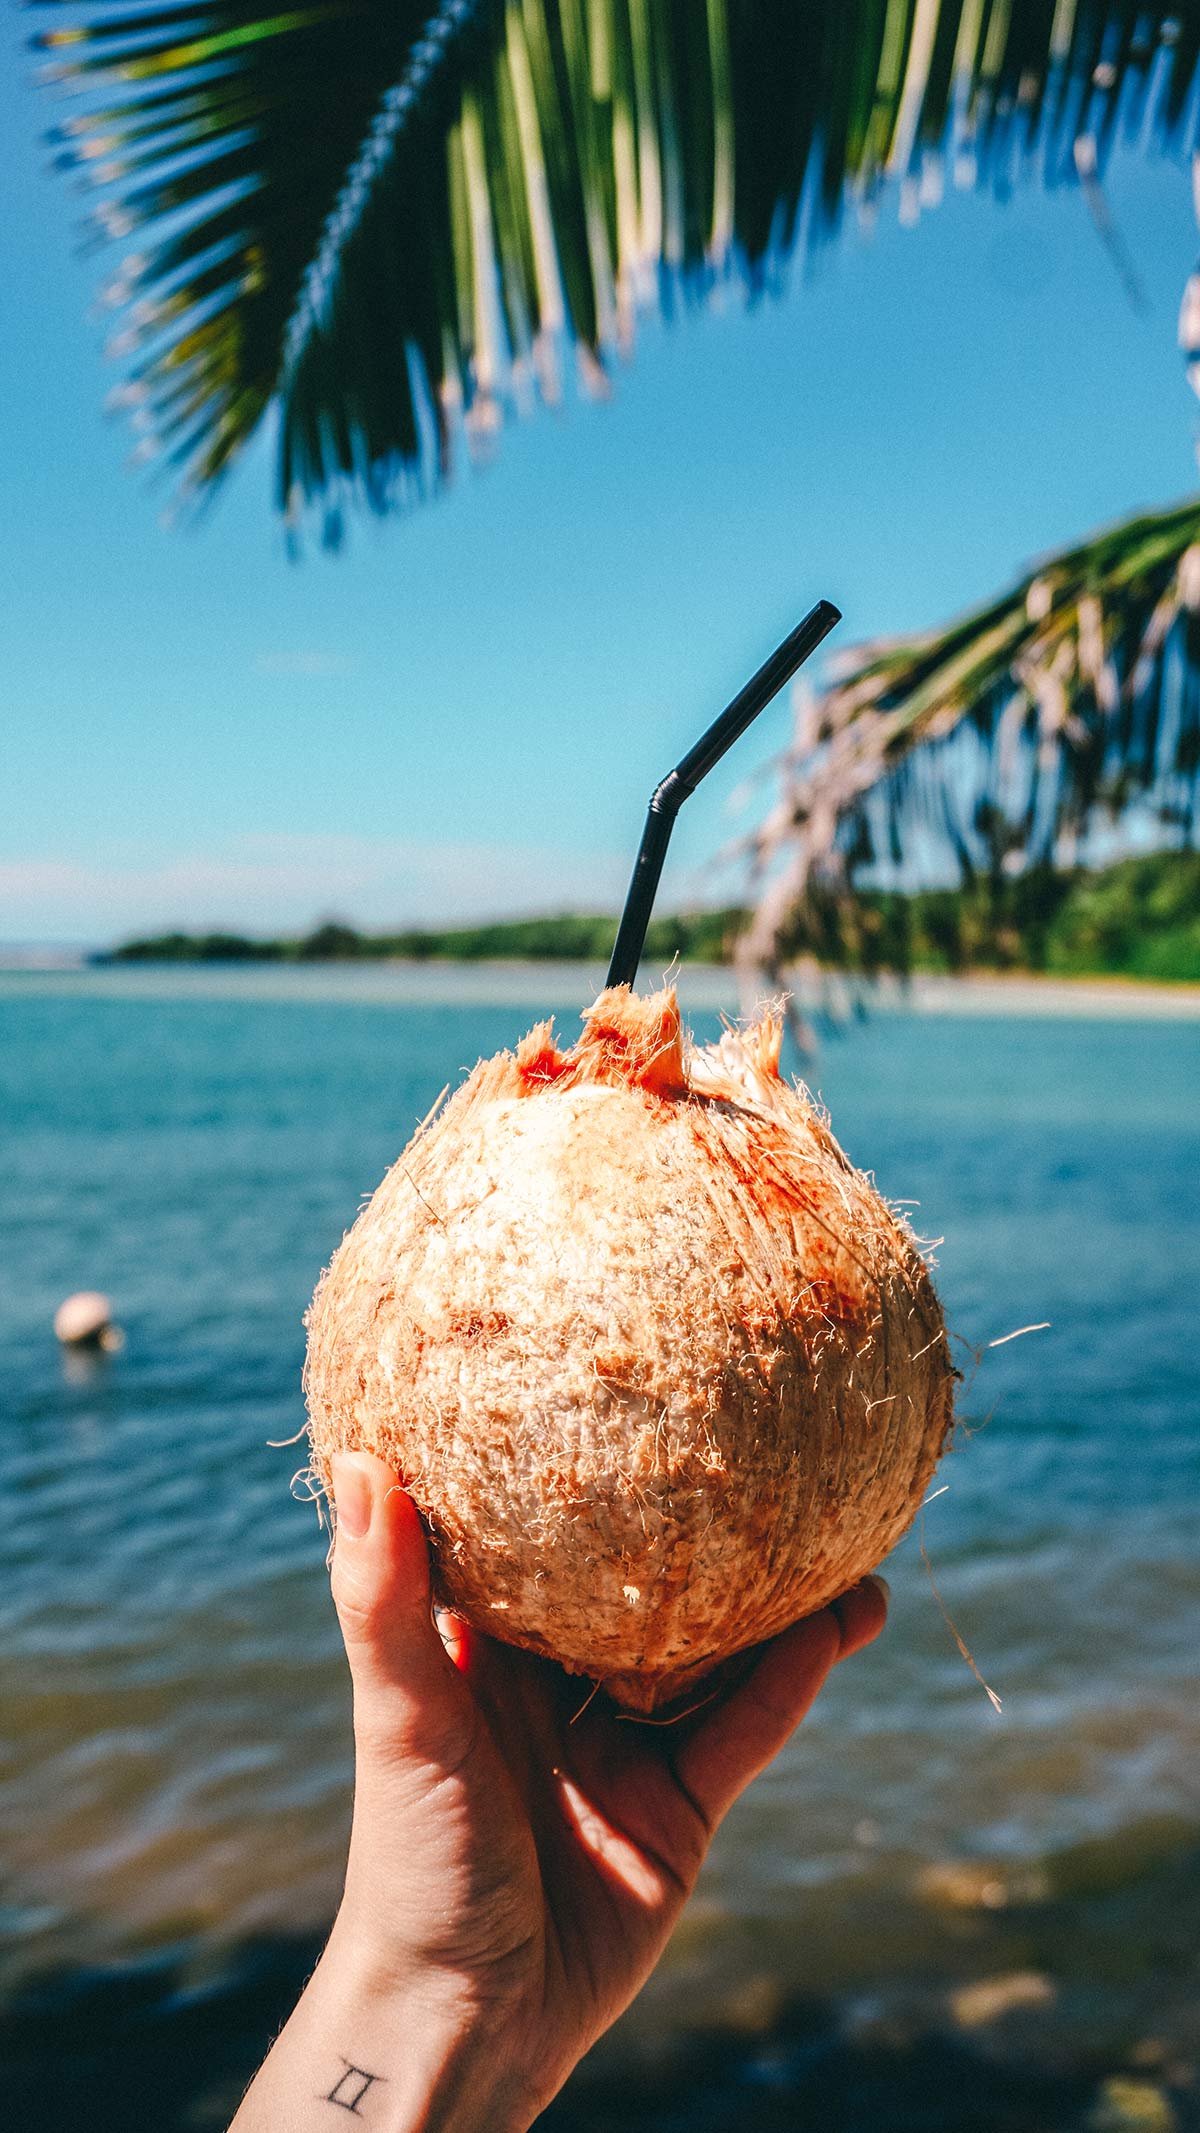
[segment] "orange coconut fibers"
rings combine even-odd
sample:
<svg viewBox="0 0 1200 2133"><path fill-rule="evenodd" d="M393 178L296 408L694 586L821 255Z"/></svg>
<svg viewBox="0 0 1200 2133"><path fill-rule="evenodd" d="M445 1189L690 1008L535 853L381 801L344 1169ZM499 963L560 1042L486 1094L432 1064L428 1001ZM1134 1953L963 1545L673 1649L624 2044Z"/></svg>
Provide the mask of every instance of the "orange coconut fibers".
<svg viewBox="0 0 1200 2133"><path fill-rule="evenodd" d="M563 1052L544 1023L510 1052L484 1062L420 1131L368 1204L321 1279L310 1314L307 1383L315 1474L327 1486L331 1453L367 1447L400 1471L434 1540L439 1596L480 1628L596 1679L627 1708L650 1711L688 1691L714 1664L825 1604L876 1564L911 1523L951 1427L953 1376L941 1310L912 1233L843 1154L808 1094L779 1078L780 1025L773 1017L702 1050L685 1039L673 990L643 999L620 987L600 996L575 1047Z"/></svg>

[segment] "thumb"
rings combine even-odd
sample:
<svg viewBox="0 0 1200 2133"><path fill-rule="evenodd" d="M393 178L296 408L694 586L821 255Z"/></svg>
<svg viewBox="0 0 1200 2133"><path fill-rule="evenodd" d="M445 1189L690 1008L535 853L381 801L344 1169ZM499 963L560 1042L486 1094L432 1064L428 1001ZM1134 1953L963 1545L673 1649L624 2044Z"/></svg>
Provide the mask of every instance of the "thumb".
<svg viewBox="0 0 1200 2133"><path fill-rule="evenodd" d="M472 1713L470 1696L437 1631L432 1611L428 1546L418 1513L393 1471L380 1459L367 1451L335 1454L330 1466L337 1525L330 1583L353 1680L356 1732L361 1750L376 1745L388 1751L438 1755Z"/></svg>

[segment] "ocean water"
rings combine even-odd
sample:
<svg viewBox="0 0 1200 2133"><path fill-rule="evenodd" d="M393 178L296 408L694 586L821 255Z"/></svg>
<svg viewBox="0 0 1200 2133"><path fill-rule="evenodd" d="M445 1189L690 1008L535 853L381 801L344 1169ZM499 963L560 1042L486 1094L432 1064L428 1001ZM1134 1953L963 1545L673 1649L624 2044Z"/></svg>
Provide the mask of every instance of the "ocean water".
<svg viewBox="0 0 1200 2133"><path fill-rule="evenodd" d="M216 1979L249 1945L320 1932L337 1900L350 1794L348 1699L315 1511L288 1491L303 1448L302 1315L320 1267L442 1086L553 1007L568 1030L585 973L509 974L73 973L0 977L0 1894L0 1986L17 2002L43 1978L96 1977L169 1962L174 1979ZM1200 1840L1200 1408L1196 1369L1200 1267L1200 1025L1136 1019L878 1014L829 1044L808 1070L848 1151L931 1239L964 1373L958 1438L918 1532L891 1559L892 1619L878 1646L839 1673L784 1756L730 1818L660 1973L610 2047L635 2057L698 2021L768 2030L786 1995L833 1995L846 2021L1001 1973L1048 1975L1063 2034L1118 2028L1136 2053L1179 1984L1179 1957L1147 1925L1175 1900L1200 1921L1194 1860ZM101 1361L61 1356L50 1332L55 1305L83 1286L110 1291L127 1341ZM1064 1926L1063 1905L1107 1900L1133 1891L1107 1954ZM696 984L691 1019L699 1036L716 1032L715 993ZM1004 1706L997 1714L960 1653L944 1609Z"/></svg>

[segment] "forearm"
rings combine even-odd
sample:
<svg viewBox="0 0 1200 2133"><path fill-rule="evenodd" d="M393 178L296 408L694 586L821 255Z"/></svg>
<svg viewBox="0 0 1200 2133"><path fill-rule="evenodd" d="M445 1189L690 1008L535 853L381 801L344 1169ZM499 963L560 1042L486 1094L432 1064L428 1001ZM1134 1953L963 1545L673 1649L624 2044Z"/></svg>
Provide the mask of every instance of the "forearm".
<svg viewBox="0 0 1200 2133"><path fill-rule="evenodd" d="M428 1993L384 1975L356 1955L350 1933L340 1937L336 1926L324 1956L241 2104L229 2133L334 2133L354 2119L365 2133L524 2133L533 2119L532 2088L498 2016L492 2019L446 1985Z"/></svg>
<svg viewBox="0 0 1200 2133"><path fill-rule="evenodd" d="M240 2107L229 2133L347 2133L352 2118L361 2133L524 2133L652 1970L717 1824L807 1710L833 1663L877 1635L886 1613L883 1586L871 1579L763 1647L749 1675L727 1687L677 1735L645 1734L530 1654L467 1638L448 1657L432 1615L427 1543L415 1508L388 1467L371 1454L356 1451L334 1463L339 1515L332 1581L355 1684L356 1798L345 1902L319 1966Z"/></svg>

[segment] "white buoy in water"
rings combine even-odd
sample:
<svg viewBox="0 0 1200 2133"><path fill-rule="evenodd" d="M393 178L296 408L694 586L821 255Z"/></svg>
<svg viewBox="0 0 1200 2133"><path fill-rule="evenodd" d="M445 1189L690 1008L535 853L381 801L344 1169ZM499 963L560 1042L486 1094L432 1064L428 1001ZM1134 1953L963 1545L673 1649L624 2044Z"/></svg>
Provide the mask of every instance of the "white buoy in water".
<svg viewBox="0 0 1200 2133"><path fill-rule="evenodd" d="M124 1335L113 1322L110 1298L101 1292L86 1291L73 1294L64 1300L55 1313L54 1331L59 1343L68 1348L100 1348L111 1352L123 1346Z"/></svg>

